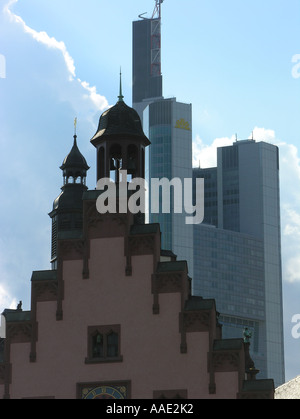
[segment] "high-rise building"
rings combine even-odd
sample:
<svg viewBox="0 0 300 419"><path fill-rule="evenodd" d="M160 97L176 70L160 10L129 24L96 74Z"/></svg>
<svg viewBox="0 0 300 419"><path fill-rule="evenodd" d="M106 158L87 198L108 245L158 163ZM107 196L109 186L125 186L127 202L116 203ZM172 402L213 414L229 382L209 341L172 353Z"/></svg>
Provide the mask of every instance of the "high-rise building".
<svg viewBox="0 0 300 419"><path fill-rule="evenodd" d="M192 121L192 114L191 105L177 102L175 98L156 101L148 105L144 112L144 126L149 128L148 134L151 142L149 149L149 182L150 188L152 179L156 178L161 179L165 178L170 181L173 179L180 179L182 185L184 185L184 179L192 179L192 133L191 129ZM189 274L193 277L193 225L186 225L186 214L182 205L182 212L177 214L175 208L174 195L175 191L172 186L170 189L170 213L162 213L162 206L158 214L153 213L152 209L151 195L149 202L150 211L149 218L150 222L155 222L160 223L162 235L162 246L166 249L172 249L179 259L187 260L189 265ZM161 192L160 203L162 203L162 189Z"/></svg>
<svg viewBox="0 0 300 419"><path fill-rule="evenodd" d="M194 178L201 177L205 179L205 218L203 224L194 226L194 269L193 294L207 297L213 294L220 312L224 336L229 337L240 336L245 326L252 331L252 356L263 377L272 376L278 385L284 382L283 314L282 299L281 246L278 148L270 144L247 140L238 141L231 146L218 148L217 153L217 167L202 169L193 169Z"/></svg>
<svg viewBox="0 0 300 419"><path fill-rule="evenodd" d="M160 62L160 19L145 19L137 21L133 23L133 105L142 117L142 114L149 101L151 102L154 98L162 98L162 78ZM153 41L155 39L155 48L153 51ZM156 60L153 64L152 60Z"/></svg>
<svg viewBox="0 0 300 419"><path fill-rule="evenodd" d="M156 5L151 19L145 18L140 14L140 20L133 22L133 90L132 95L133 99L133 107L139 114L142 121L143 116L143 111L149 103L158 98L162 98L162 83L161 60L161 4L164 0L156 0Z"/></svg>
<svg viewBox="0 0 300 419"><path fill-rule="evenodd" d="M156 178L160 179L165 178L171 180L178 177L183 183L185 178L192 178L192 105L178 102L173 98L163 98L161 63L161 6L162 0L156 0L154 12L151 18L146 18L140 15L140 20L133 22L133 108L138 112L143 123L143 127L151 143L146 155L146 177L151 187L151 179ZM151 212L151 199L150 204L149 222L160 222L162 231L162 246L172 250L179 259L187 260L189 268L189 275L193 275L193 228L185 223L186 213L179 214L174 212L173 198L171 194L171 204L170 213L165 214L160 211L158 215Z"/></svg>

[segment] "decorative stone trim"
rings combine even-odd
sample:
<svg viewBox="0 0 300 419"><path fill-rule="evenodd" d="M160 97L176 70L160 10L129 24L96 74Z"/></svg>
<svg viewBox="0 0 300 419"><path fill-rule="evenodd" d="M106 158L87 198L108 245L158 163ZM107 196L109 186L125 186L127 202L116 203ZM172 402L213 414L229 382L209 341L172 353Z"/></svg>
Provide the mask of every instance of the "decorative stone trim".
<svg viewBox="0 0 300 419"><path fill-rule="evenodd" d="M183 309L185 301L188 297L190 290L190 285L188 277L187 272L183 271L167 271L163 272L157 272L152 275L152 283L153 305L153 314L159 314L159 294L170 293L181 293L181 308ZM173 262L166 262L166 264L171 263Z"/></svg>
<svg viewBox="0 0 300 419"><path fill-rule="evenodd" d="M58 292L58 285L57 280L49 280L47 281L37 281L32 284L32 291L34 294L37 302L55 301L57 300Z"/></svg>
<svg viewBox="0 0 300 419"><path fill-rule="evenodd" d="M132 256L139 255L154 254L155 244L155 240L153 235L140 235L138 236L130 236L128 240L129 240L129 245L130 253Z"/></svg>
<svg viewBox="0 0 300 419"><path fill-rule="evenodd" d="M20 322L16 323L7 323L6 328L6 338L9 342L10 344L15 343L26 343L31 342L32 332L32 323L30 322Z"/></svg>
<svg viewBox="0 0 300 419"><path fill-rule="evenodd" d="M214 352L212 355L212 366L214 370L214 372L227 372L238 371L240 366L240 353L236 351L228 352L230 351L222 352Z"/></svg>

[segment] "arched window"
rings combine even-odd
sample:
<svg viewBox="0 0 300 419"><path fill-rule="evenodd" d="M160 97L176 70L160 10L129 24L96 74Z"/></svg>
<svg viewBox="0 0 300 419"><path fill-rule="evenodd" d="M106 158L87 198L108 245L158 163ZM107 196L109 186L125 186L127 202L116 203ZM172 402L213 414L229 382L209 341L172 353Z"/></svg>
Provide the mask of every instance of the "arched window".
<svg viewBox="0 0 300 419"><path fill-rule="evenodd" d="M119 170L122 169L122 148L119 144L115 144L110 147L109 159L110 163L110 178L114 181L118 183L119 183Z"/></svg>
<svg viewBox="0 0 300 419"><path fill-rule="evenodd" d="M127 151L127 173L132 176L132 178L136 177L137 173L138 165L138 150L137 146L132 144L133 145L129 145Z"/></svg>

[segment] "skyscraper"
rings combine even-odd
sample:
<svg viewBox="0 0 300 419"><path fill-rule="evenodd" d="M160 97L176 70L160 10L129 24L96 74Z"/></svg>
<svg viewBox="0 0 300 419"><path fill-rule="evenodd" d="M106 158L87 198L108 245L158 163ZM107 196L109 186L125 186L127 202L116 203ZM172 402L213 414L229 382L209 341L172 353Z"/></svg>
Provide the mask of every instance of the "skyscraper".
<svg viewBox="0 0 300 419"><path fill-rule="evenodd" d="M243 328L248 327L253 333L253 358L262 375L272 377L278 385L284 382L284 366L282 289L279 190L279 167L278 148L270 144L247 140L238 141L231 146L219 148L217 152L217 167L205 169L193 169L194 178L205 177L205 218L203 224L194 226L194 294L205 296L214 295L223 325L223 332L226 337L240 336Z"/></svg>
<svg viewBox="0 0 300 419"><path fill-rule="evenodd" d="M192 178L192 108L191 104L177 102L175 98L163 98L163 85L161 69L161 4L164 0L155 0L155 7L152 17L148 19L140 15L140 20L133 22L133 108L138 112L143 124L143 128L151 143L146 158L146 176L150 186L153 178L166 178L170 180L177 177L183 182L184 178ZM189 273L192 277L193 269L193 228L185 224L185 213L180 214L174 213L173 199L171 194L171 204L170 213L149 214L149 222L160 222L162 231L162 246L173 251L179 259L187 260L189 268Z"/></svg>
<svg viewBox="0 0 300 419"><path fill-rule="evenodd" d="M133 100L133 106L138 112L142 119L143 111L149 102L156 98L162 98L162 85L161 62L161 20L160 15L158 17L149 19L144 18L140 20L133 22Z"/></svg>
<svg viewBox="0 0 300 419"><path fill-rule="evenodd" d="M192 133L191 129L192 119L192 114L191 105L177 102L175 98L170 99L165 99L149 104L144 112L144 126L149 127L149 135L151 143L149 150L149 180L150 186L153 178L161 179L165 178L171 181L173 179L180 179L182 183L185 178L192 179ZM176 213L174 199L174 190L171 188L170 197L170 213L162 213L162 207L157 215L152 212L152 203L150 198L150 211L149 218L150 222L157 222L161 224L162 240L162 246L166 249L170 249L181 259L188 261L189 271L191 277L193 273L193 226L186 224L186 215L184 211L181 213ZM160 202L162 202L162 196L160 196Z"/></svg>

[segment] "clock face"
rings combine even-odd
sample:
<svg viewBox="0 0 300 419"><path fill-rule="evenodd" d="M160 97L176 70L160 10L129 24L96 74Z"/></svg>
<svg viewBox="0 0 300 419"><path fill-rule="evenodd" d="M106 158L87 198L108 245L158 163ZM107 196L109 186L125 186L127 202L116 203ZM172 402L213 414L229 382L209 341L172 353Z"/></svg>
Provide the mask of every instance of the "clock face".
<svg viewBox="0 0 300 419"><path fill-rule="evenodd" d="M105 385L97 387L90 389L84 389L83 392L83 399L125 399L124 395L126 394L126 388L117 386L118 387L108 386L103 386Z"/></svg>

